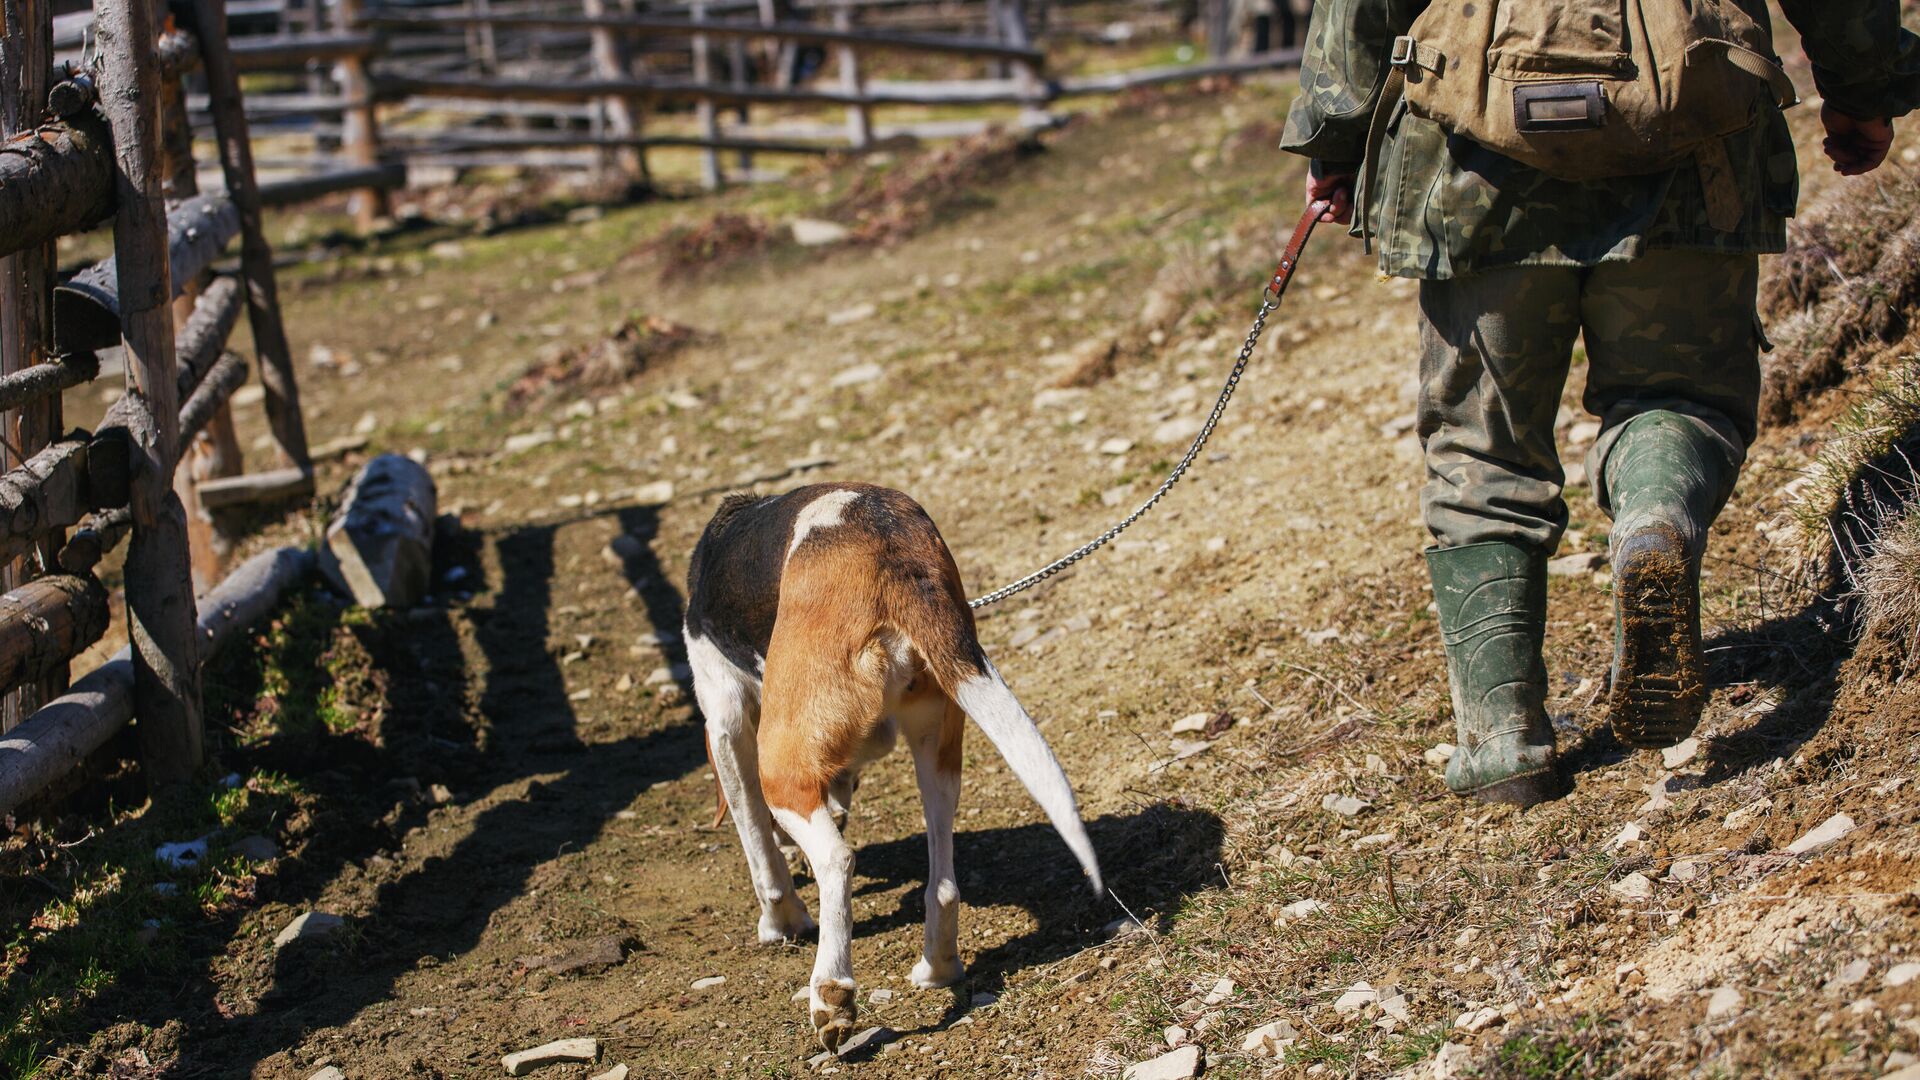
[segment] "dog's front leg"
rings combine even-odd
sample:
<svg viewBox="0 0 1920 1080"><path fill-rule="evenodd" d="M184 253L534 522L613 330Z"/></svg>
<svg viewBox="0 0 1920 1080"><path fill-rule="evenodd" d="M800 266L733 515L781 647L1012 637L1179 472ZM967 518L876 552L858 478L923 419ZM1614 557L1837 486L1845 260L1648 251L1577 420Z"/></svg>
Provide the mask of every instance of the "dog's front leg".
<svg viewBox="0 0 1920 1080"><path fill-rule="evenodd" d="M834 1052L852 1032L857 1011L851 961L851 885L853 857L823 801L818 801L805 817L795 809L779 805L769 807L775 820L801 847L813 869L819 888L819 936L815 962L809 984L809 1016L823 1046Z"/></svg>

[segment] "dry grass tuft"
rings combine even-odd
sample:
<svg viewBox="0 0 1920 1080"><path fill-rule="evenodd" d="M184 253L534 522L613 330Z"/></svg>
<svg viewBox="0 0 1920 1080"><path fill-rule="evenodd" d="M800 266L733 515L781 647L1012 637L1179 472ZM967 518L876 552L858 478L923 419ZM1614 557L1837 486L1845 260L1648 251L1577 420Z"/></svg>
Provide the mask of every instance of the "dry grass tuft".
<svg viewBox="0 0 1920 1080"><path fill-rule="evenodd" d="M986 203L979 190L1006 177L1023 160L1040 151L1042 145L1029 135L991 132L957 141L934 152L915 156L886 171L862 174L827 215L850 226L854 243L887 246L907 239L943 214Z"/></svg>
<svg viewBox="0 0 1920 1080"><path fill-rule="evenodd" d="M1843 382L1862 345L1896 342L1910 327L1909 311L1920 302L1920 174L1890 164L1874 182L1839 184L1796 223L1786 252L1772 265L1761 286L1760 311L1774 322L1775 350L1765 358L1761 411L1765 419L1775 424L1791 422L1800 406L1815 392Z"/></svg>
<svg viewBox="0 0 1920 1080"><path fill-rule="evenodd" d="M763 220L755 216L722 212L698 225L672 229L651 246L660 255L662 280L666 280L706 269L766 250L775 240L774 230Z"/></svg>
<svg viewBox="0 0 1920 1080"><path fill-rule="evenodd" d="M1835 423L1830 439L1805 474L1792 509L1804 567L1817 582L1832 583L1855 576L1865 559L1870 556L1883 529L1913 501L1920 476L1920 358L1908 357Z"/></svg>
<svg viewBox="0 0 1920 1080"><path fill-rule="evenodd" d="M1903 660L1903 670L1911 672L1920 661L1920 500L1910 501L1901 513L1887 521L1876 535L1872 552L1862 562L1853 577L1866 635L1894 646Z"/></svg>
<svg viewBox="0 0 1920 1080"><path fill-rule="evenodd" d="M616 389L646 370L651 364L678 350L696 337L694 329L657 316L633 317L622 323L601 341L582 347L554 351L526 371L508 387L508 407L517 412L561 397L602 393Z"/></svg>

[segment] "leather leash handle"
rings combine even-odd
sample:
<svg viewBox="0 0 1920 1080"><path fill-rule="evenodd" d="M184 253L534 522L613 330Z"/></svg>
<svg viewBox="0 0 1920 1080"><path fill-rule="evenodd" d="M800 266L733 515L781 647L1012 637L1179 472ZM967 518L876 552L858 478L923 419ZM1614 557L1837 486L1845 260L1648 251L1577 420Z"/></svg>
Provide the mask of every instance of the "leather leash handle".
<svg viewBox="0 0 1920 1080"><path fill-rule="evenodd" d="M1281 299L1297 266L1302 253L1322 215L1331 208L1330 200L1315 200L1308 205L1297 224L1274 273L1265 290L1275 304Z"/></svg>

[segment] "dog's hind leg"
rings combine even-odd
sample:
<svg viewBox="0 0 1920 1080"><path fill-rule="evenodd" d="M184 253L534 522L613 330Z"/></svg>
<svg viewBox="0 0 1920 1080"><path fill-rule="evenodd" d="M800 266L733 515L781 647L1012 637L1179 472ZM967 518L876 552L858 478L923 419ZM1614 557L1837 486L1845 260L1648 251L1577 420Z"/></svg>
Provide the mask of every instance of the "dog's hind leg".
<svg viewBox="0 0 1920 1080"><path fill-rule="evenodd" d="M964 975L957 944L959 896L954 866L953 831L960 789L964 713L942 693L930 687L932 693L908 697L897 714L912 754L925 817L929 864L925 901L925 933L923 954L910 973L914 986L932 988L952 985Z"/></svg>
<svg viewBox="0 0 1920 1080"><path fill-rule="evenodd" d="M714 770L739 834L760 908L758 939L765 945L801 936L814 926L797 894L787 859L783 856L759 781L755 722L760 696L754 680L731 663L712 643L689 634L685 639L694 676L695 695L703 715Z"/></svg>

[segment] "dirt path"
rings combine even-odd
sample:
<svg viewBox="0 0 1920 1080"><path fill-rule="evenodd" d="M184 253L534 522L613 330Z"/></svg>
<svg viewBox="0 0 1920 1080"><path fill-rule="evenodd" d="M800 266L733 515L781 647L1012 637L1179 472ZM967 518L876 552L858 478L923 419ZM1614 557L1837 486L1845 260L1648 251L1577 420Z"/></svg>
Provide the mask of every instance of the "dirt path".
<svg viewBox="0 0 1920 1080"><path fill-rule="evenodd" d="M1210 405L1292 210L1300 169L1273 149L1286 91L1258 84L1222 95L1142 98L1051 138L1043 156L1010 162L912 239L873 251L786 246L704 269L665 266L660 237L725 211L775 222L825 211L843 180L628 209L484 238L409 237L289 285L291 333L315 351L302 375L317 440L363 429L378 449L424 451L459 524L439 554L443 596L420 610L372 619L308 597L221 686L236 726L225 761L251 777L293 775L305 791L272 826L287 854L183 941L186 977L164 993L102 998L97 1010L137 1022L96 1036L77 1072L146 1052L171 1074L305 1078L329 1063L351 1077L495 1077L500 1054L575 1034L599 1038L603 1062L540 1072L578 1078L623 1061L638 1075L803 1076L814 1049L797 1003L812 952L753 944L754 910L732 826L712 827L713 790L677 644L686 556L722 492L831 479L871 480L911 492L939 521L971 587L983 592L1092 536L1151 489ZM898 1038L822 1070L869 1076L1079 1076L1152 1055L1173 1023L1208 1046L1214 1077L1271 1067L1239 1051L1242 1032L1276 1018L1301 1026L1285 1074L1376 1076L1429 1060L1449 1037L1499 1048L1500 1022L1543 1057L1542 1076L1595 1056L1593 1030L1659 1064L1711 1056L1694 1021L1653 1008L1613 966L1633 958L1671 999L1780 957L1758 945L1702 967L1745 924L1722 902L1785 883L1790 863L1748 863L1899 770L1897 748L1920 709L1847 746L1848 778L1809 774L1803 753L1834 708L1835 674L1773 717L1778 670L1730 660L1698 763L1628 756L1599 736L1594 686L1604 669L1605 575L1555 579L1551 703L1583 774L1575 798L1520 820L1451 801L1422 752L1447 737L1439 657L1419 560L1411 286L1376 280L1357 243L1321 236L1206 458L1167 504L1107 552L983 620L984 643L1044 729L1074 782L1115 897L1088 898L1066 851L983 741L970 739L958 848L966 983L950 992L915 992L905 977L919 950L924 841L905 755L872 769L854 805L856 939L863 1019ZM1726 529L1730 561L1709 571L1710 613L1734 657L1771 642L1766 581L1748 572L1756 525L1807 448L1781 433L1762 448ZM628 317L670 319L696 336L611 395L510 407L507 387L536 359L601 340ZM1685 896L1618 912L1609 883L1708 849L1736 874L1659 887ZM1882 995L1883 1023L1836 1051L1764 1061L1864 1063L1919 1044L1909 992ZM1901 895L1914 844L1885 824L1853 890ZM1884 958L1907 926L1891 901L1832 924ZM1335 1008L1358 980L1406 988L1409 1018ZM345 916L344 933L275 951L272 936L310 908ZM1779 817L1736 853L1719 822L1769 791ZM1577 486L1567 551L1604 547L1604 523ZM1608 844L1628 819L1664 832L1647 852ZM1454 1032L1454 1017L1499 1005L1488 1036ZM1210 741L1168 734L1175 719L1215 715ZM1129 911L1166 933L1108 940ZM1571 461L1590 436L1569 410L1560 430ZM1765 1014L1810 1032L1819 1002ZM556 973L608 935L621 954ZM1357 818L1321 802L1344 794L1363 802ZM1200 1000L1221 977L1237 980L1223 1003Z"/></svg>

